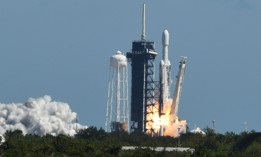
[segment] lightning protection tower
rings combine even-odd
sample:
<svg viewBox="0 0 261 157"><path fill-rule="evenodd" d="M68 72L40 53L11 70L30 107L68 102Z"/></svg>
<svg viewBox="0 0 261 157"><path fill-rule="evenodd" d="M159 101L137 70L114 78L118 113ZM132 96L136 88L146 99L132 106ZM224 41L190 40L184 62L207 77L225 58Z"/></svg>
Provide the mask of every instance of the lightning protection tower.
<svg viewBox="0 0 261 157"><path fill-rule="evenodd" d="M126 56L119 51L117 51L110 59L110 78L108 88L107 110L106 115L106 119L105 130L108 132L124 130L124 131L128 131L129 122L128 109L128 86L127 65L127 60Z"/></svg>
<svg viewBox="0 0 261 157"><path fill-rule="evenodd" d="M148 41L146 40L145 29L145 4L143 5L142 28L142 33L141 40L132 42L132 52L127 52L126 56L131 63L132 68L131 73L132 73L131 84L131 122L130 126L131 131L144 132L151 134L154 130L150 130L151 126L153 123L151 118L147 118L155 111L154 107L156 106L155 97L155 91L154 72L155 74L154 60L157 54L155 49L154 42Z"/></svg>

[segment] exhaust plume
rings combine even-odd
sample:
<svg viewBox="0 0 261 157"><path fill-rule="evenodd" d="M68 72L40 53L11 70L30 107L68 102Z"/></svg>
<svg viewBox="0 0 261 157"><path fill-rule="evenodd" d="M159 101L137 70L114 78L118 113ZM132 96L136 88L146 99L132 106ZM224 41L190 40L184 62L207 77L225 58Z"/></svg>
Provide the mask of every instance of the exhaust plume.
<svg viewBox="0 0 261 157"><path fill-rule="evenodd" d="M163 136L179 137L181 134L186 133L187 129L187 124L186 120L182 120L180 119L172 113L171 114L172 104L173 100L169 98L169 99L164 100L163 115L159 116L159 109L158 111L159 106L158 102L154 103L156 104L155 107L149 106L148 108L147 106L147 111L151 111L149 115L148 113L146 119L150 122L146 124L147 133L149 134L153 133L150 131L153 130L157 135L160 131L161 126L163 129Z"/></svg>
<svg viewBox="0 0 261 157"><path fill-rule="evenodd" d="M23 103L1 104L0 102L0 134L4 134L7 131L21 130L25 134L35 134L41 136L48 134L55 136L59 134L64 134L72 136L76 133L77 129L83 129L88 127L78 124L76 119L77 115L76 113L72 111L67 103L52 101L51 96L45 96L36 99L34 98L29 98L27 102Z"/></svg>

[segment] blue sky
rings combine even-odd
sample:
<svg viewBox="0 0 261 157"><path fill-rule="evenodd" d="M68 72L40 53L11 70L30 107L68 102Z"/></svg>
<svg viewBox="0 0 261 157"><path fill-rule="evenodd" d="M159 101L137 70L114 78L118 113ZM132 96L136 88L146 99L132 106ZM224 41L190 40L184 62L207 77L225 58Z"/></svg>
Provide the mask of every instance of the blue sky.
<svg viewBox="0 0 261 157"><path fill-rule="evenodd" d="M163 29L168 29L170 33L170 44L169 55L173 70L172 74L174 79L178 69L178 63L180 56L188 56L188 61L180 107L179 115L181 119L186 119L192 129L195 125L203 128L212 126L212 120L216 120L216 131L221 132L231 131L240 132L244 130L244 122L247 121L249 130L261 131L261 126L259 122L261 118L261 82L260 62L261 56L261 0L167 0L163 2L156 1L122 1L118 0L108 1L97 0L93 1L83 0L0 0L0 103L24 102L30 97L39 97L45 95L49 95L55 100L69 103L73 111L77 112L80 123L104 128L108 79L109 77L109 57L118 50L125 52L131 51L131 41L140 39L141 33L141 10L143 2L147 3L147 39L155 41L159 55L156 60L156 65L161 57L161 37Z"/></svg>

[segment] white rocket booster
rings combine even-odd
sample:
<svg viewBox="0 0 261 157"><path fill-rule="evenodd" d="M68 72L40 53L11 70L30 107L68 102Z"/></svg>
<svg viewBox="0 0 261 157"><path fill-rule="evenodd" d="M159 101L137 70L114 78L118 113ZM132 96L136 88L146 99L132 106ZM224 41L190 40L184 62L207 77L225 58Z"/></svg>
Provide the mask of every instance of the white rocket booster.
<svg viewBox="0 0 261 157"><path fill-rule="evenodd" d="M171 112L170 110L171 117L171 121L175 121L178 115L179 100L180 100L182 89L184 77L186 67L187 57L183 56L181 56L180 64L179 67L179 71L177 77L177 79L174 92L173 99L171 107Z"/></svg>
<svg viewBox="0 0 261 157"><path fill-rule="evenodd" d="M170 75L171 66L170 62L168 58L168 54L169 38L169 32L166 30L164 30L162 36L163 55L162 60L160 62L160 81L162 88L162 97L163 101L169 99L170 97L170 88L172 80L171 79L171 73Z"/></svg>

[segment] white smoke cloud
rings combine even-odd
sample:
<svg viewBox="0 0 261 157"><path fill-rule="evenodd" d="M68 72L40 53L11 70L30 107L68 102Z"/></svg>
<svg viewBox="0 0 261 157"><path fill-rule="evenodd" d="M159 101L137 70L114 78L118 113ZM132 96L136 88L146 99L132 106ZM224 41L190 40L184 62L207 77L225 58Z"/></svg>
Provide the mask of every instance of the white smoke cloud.
<svg viewBox="0 0 261 157"><path fill-rule="evenodd" d="M82 129L88 127L76 123L76 119L77 115L76 113L72 111L67 103L52 101L51 96L46 96L35 99L30 97L27 102L23 103L1 104L0 102L0 134L4 134L8 130L12 131L17 129L21 130L25 134L36 134L42 136L47 134L51 134L55 136L59 134L74 135L77 129Z"/></svg>

